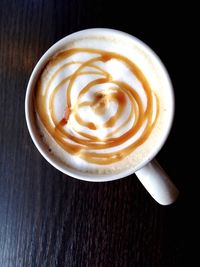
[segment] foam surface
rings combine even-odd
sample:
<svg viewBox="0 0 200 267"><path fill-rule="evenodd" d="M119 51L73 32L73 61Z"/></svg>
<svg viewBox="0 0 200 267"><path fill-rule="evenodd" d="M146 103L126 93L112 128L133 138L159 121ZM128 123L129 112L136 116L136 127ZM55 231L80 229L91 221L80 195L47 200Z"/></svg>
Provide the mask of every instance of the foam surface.
<svg viewBox="0 0 200 267"><path fill-rule="evenodd" d="M87 138L80 135L79 133L85 133L96 137L103 141L109 136L109 138L118 138L130 130L134 125L136 118L134 114L128 122L118 131L114 132L117 129L127 120L131 112L132 104L127 94L126 97L126 104L123 108L123 111L112 127L105 127L105 123L116 113L119 107L120 103L109 98L116 90L120 89L118 85L114 84L112 81L117 81L124 82L134 89L140 97L144 111L147 107L147 98L144 87L138 78L122 61L112 58L104 62L100 60L95 61L94 66L86 67L81 70L83 74L79 75L73 82L71 90L71 112L68 121L63 127L65 131L77 137L87 140ZM137 166L159 142L159 138L164 131L164 120L168 117L166 96L163 89L165 84L161 82L161 77L151 59L141 51L139 51L137 46L127 43L127 40L115 40L107 38L95 38L93 35L91 38L79 39L65 46L62 50L74 48L94 48L121 54L127 57L131 60L142 70L150 85L152 90L153 100L153 120L158 109L154 94L156 95L159 101L159 115L155 126L147 140L139 146L131 153L121 160L110 164L96 164L83 159L77 154L70 153L62 148L54 139L53 135L46 128L40 116L37 111L37 117L38 125L44 137L44 141L50 148L54 155L71 167L85 172L98 173L114 173L133 166ZM77 71L84 62L99 57L98 53L94 53L80 52L60 61L55 66L55 58L48 63L41 76L41 91L43 96L45 96L45 109L52 127L56 128L56 123L61 121L66 111L68 101L67 96L67 92L70 81L66 79ZM99 150L100 149L90 148L90 152L101 153L106 153L109 158L109 153L116 153L120 150L130 146L140 138L147 124L145 119L143 123L137 132L126 141L115 146ZM82 102L93 101L98 93L105 94L106 107L103 113L88 105L80 107ZM112 82L96 84L89 89L83 96L79 97L83 89L89 84L94 81L105 77L104 73L97 68L99 68L109 74ZM98 126L95 130L80 124L76 118L77 115L86 122L94 124ZM55 120L52 120L52 116L50 106L52 92L56 90L59 87L55 94L52 106L54 112ZM75 141L69 139L67 142L72 143ZM73 62L73 64L68 63Z"/></svg>

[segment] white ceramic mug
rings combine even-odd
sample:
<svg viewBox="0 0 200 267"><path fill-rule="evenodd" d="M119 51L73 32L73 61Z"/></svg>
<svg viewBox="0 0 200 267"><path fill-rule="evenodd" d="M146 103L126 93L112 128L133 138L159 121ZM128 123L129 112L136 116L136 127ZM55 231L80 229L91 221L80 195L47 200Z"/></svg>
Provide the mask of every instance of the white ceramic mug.
<svg viewBox="0 0 200 267"><path fill-rule="evenodd" d="M28 129L35 145L43 156L49 163L62 172L73 177L86 181L101 182L109 181L119 179L135 173L136 175L147 190L157 202L163 205L167 205L173 203L176 199L178 195L178 191L177 189L167 175L154 158L164 144L170 131L173 119L174 111L174 98L172 85L168 73L160 59L158 57L148 46L138 39L126 33L110 29L104 29L100 28L98 29L89 29L77 32L65 37L49 48L47 52L44 54L35 67L32 73L27 87L25 103L25 112ZM167 120L165 124L165 129L158 143L136 167L124 170L117 174L97 174L85 173L68 167L63 163L56 159L48 150L45 144L43 143L36 125L34 113L33 96L35 85L41 72L45 65L52 56L63 48L67 43L72 41L77 38L83 37L88 34L114 36L121 36L134 44L143 51L146 55L153 63L158 71L167 92L168 102L169 106Z"/></svg>

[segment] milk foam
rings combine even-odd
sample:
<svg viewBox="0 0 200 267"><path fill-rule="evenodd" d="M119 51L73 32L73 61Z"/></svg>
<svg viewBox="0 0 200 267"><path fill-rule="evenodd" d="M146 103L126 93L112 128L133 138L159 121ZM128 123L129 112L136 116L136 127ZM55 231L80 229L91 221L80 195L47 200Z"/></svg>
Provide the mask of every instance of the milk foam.
<svg viewBox="0 0 200 267"><path fill-rule="evenodd" d="M146 141L135 149L134 152L128 155L120 161L106 165L101 165L89 162L76 155L71 154L66 151L55 141L53 137L46 129L37 112L37 120L39 128L43 135L44 141L49 147L54 155L68 166L84 172L99 173L116 173L127 168L137 166L141 161L159 141L159 136L162 135L165 119L168 113L163 111L168 110L166 98L160 74L156 72L156 67L151 60L143 51L139 51L139 47L126 42L128 40L114 40L110 38L99 38L92 36L90 37L75 40L63 47L62 51L73 48L96 48L121 54L132 60L143 72L151 86L152 94L156 94L159 100L159 114L156 126ZM93 81L105 76L96 69L95 74L87 74L87 72L95 71L93 67L87 67L83 69L86 74L80 76L74 81L71 92L71 100L72 112L67 123L64 127L65 130L75 136L80 137L79 132L96 136L101 140L105 139L107 135L120 126L126 121L131 111L131 104L127 96L126 103L122 114L113 127L104 127L103 124L116 113L118 106L114 101L110 101L107 109L104 114L97 114L90 106L85 106L77 109L76 113L85 121L97 124L99 126L95 131L83 126L78 123L73 112L73 108L77 103L77 98L82 89L88 84ZM51 118L51 111L49 108L49 104L52 92L62 81L74 73L80 67L82 63L90 59L100 56L94 53L81 52L73 55L61 61L56 65L48 64L41 75L41 86L43 94L46 94L45 108L51 122L52 127L56 127L55 123ZM115 80L125 82L136 90L141 100L144 111L147 105L147 99L143 85L134 74L130 71L128 67L119 60L115 59L111 59L105 62L99 61L95 62L95 66L99 67L107 72ZM66 80L55 95L53 106L56 121L62 120L67 104L66 91L70 80ZM93 100L96 93L103 93L108 95L113 92L113 87L119 87L110 82L103 84L98 84L94 86L81 98L81 102ZM89 150L98 153L111 153L127 147L134 142L139 139L145 127L147 122L144 122L142 126L130 139L118 146L97 150L93 149ZM116 133L114 133L111 137L115 138L120 136L130 130L136 119L134 114L130 121ZM155 115L157 109L156 105L155 96L153 96L153 112ZM55 78L51 77L57 72ZM68 65L70 62L74 62L74 64ZM83 140L88 138L81 136ZM65 65L64 69L58 70ZM73 143L72 139L67 141ZM48 85L51 78L50 87Z"/></svg>

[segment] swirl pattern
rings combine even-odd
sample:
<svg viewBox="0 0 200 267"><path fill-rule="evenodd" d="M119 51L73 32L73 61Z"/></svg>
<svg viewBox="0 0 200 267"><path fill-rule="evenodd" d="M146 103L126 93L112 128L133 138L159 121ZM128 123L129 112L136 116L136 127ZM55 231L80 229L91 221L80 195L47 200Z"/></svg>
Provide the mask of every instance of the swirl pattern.
<svg viewBox="0 0 200 267"><path fill-rule="evenodd" d="M114 163L123 159L145 142L151 133L159 114L159 104L156 96L151 89L145 77L139 68L131 61L127 58L119 54L102 50L86 48L74 48L59 53L48 62L38 81L36 90L35 99L36 111L41 121L48 132L60 147L73 156L77 156L87 162L100 165L105 165ZM118 69L118 77L122 69L121 79L116 78L115 69ZM126 79L132 76L136 83L127 82Z"/></svg>

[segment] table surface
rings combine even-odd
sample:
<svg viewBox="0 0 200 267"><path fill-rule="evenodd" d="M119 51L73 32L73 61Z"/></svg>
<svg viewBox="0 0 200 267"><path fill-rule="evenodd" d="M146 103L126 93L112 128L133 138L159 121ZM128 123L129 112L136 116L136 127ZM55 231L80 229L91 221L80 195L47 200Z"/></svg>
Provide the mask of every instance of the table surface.
<svg viewBox="0 0 200 267"><path fill-rule="evenodd" d="M186 161L182 152L178 149L182 142L180 137L184 128L184 124L180 120L184 106L180 97L184 88L181 82L182 76L180 69L182 64L180 46L182 36L179 30L182 22L180 17L176 20L175 11L170 13L170 17L161 12L149 14L146 6L146 13L134 13L130 1L123 5L113 1L100 0L92 1L74 0L62 1L44 0L10 1L0 0L0 107L0 257L0 267L42 266L93 267L160 266L173 267L184 266L184 258L186 231L187 227L185 217L189 209L187 203L190 196L187 191L187 181L189 172L183 167ZM122 30L134 35L141 39L154 49L161 58L169 71L175 90L177 108L173 127L166 144L160 152L157 158L167 171L180 190L181 194L177 202L170 206L166 207L161 206L152 199L134 175L120 180L106 183L97 183L83 182L64 175L55 169L43 159L31 141L26 125L24 111L24 102L27 83L34 65L46 50L59 39L75 31L93 27L106 27ZM142 14L147 22L145 26L140 22ZM177 32L177 37L168 38Z"/></svg>

